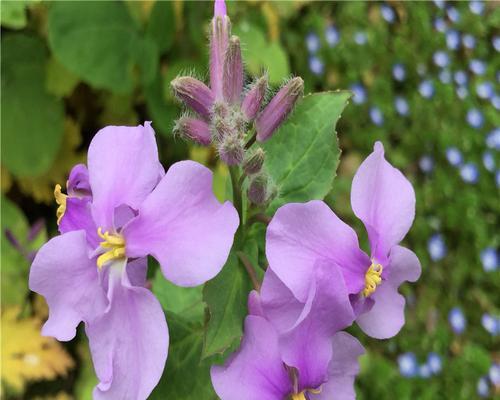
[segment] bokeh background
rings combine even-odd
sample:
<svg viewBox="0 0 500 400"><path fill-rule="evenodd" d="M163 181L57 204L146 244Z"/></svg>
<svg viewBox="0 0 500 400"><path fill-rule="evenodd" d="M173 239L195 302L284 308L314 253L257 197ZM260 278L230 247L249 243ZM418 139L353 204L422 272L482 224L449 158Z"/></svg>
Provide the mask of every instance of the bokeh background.
<svg viewBox="0 0 500 400"><path fill-rule="evenodd" d="M350 210L349 193L352 176L377 139L384 143L388 159L408 176L417 191L417 217L405 244L418 254L424 270L419 282L402 288L408 303L406 326L396 338L385 341L370 340L358 334L368 349L357 384L358 399L468 399L500 395L500 276L499 272L500 158L500 3L490 2L313 2L229 1L228 8L234 31L241 38L248 77L267 71L275 88L289 75L303 76L307 92L348 88L355 94L337 126L342 155L337 177L327 201L337 213L363 231ZM57 234L53 190L56 183L64 184L71 165L85 161L87 146L95 133L105 125L135 125L152 119L165 167L180 159L191 158L210 166L215 171L215 190L222 199L228 172L211 149L196 147L172 135L172 125L181 110L169 91L169 82L181 72L207 78L207 30L213 7L210 2L45 2L25 0L1 2L1 190L1 253L2 399L89 399L95 380L85 337L81 332L73 342L61 344L38 333L48 311L42 298L28 291L27 282L30 262L43 241ZM174 355L169 356L167 371L172 386L192 385L191 372L200 365L195 346L185 341L193 333L170 327ZM169 312L186 312L176 308L170 291L151 277L153 289ZM215 399L209 387L193 395L176 387L177 399ZM162 398L173 392L166 381L151 397Z"/></svg>

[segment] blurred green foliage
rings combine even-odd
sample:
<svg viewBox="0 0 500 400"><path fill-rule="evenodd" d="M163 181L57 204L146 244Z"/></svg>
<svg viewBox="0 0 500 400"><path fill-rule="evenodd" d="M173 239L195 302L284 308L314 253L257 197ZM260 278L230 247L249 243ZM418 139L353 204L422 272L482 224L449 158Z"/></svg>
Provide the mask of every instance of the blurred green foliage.
<svg viewBox="0 0 500 400"><path fill-rule="evenodd" d="M333 189L326 198L332 208L362 234L361 224L353 218L349 201L350 182L359 163L370 151L376 139L384 143L388 160L405 172L416 188L418 217L405 243L419 255L424 270L419 283L403 287L408 303L407 324L397 337L388 341L362 340L368 349L357 384L359 399L475 399L478 380L500 359L498 334L494 337L480 324L484 313L499 317L500 277L497 269L485 272L479 255L486 248L499 249L499 191L493 173L482 164L488 133L500 126L500 114L490 101L476 96L476 85L492 81L498 97L500 57L491 44L500 27L500 7L487 2L482 16L472 13L467 2L446 4L461 14L456 22L442 9L432 3L389 2L395 18L391 24L382 17L380 2L269 2L249 1L228 3L234 33L240 35L248 75L258 75L266 69L275 87L292 74L303 76L307 92L346 89L360 84L366 92L366 102L347 105L337 126L342 153ZM30 253L56 233L55 208L51 198L54 184L63 183L71 165L82 160L92 136L104 125L137 124L150 119L157 133L163 165L192 157L214 168L218 198L225 198L227 174L211 150L198 149L172 136L172 126L181 109L170 93L169 82L180 73L192 73L202 78L207 75L207 27L213 8L206 2L115 1L77 2L1 1L2 46L1 147L2 186L2 307L21 306L21 317L46 314L39 298L27 291ZM248 288L243 269L227 269L204 288L180 289L163 280L155 264L151 269L152 288L168 315L171 345L164 377L150 398L214 399L207 370L212 363L221 361L238 343ZM331 127L338 118L331 103L320 104L326 94L306 98L300 112L308 114L308 125L278 133L267 145L270 173L288 194L282 201L300 201L305 187L309 197L323 197L331 188L315 175L327 171L320 166L327 164L333 178L339 157L336 144L329 145ZM29 382L25 392L15 392L3 378L3 394L9 399L89 397L95 379L83 336L67 348L78 364L70 377L47 382ZM443 371L429 378L405 378L399 373L397 357L412 351L422 365L431 351L442 357ZM476 164L479 174L476 184L467 183L445 157L447 148L458 147L466 161ZM447 49L446 34L435 29L434 22L441 17L449 30L475 37L474 48ZM461 307L468 322L464 334L456 335L450 327L447 314L454 307ZM448 250L441 260L432 261L428 248L430 237L441 232ZM443 83L438 76L444 69L435 65L432 58L439 49L448 53L451 82ZM468 96L460 98L453 77L456 71L466 71ZM467 124L466 113L475 107L481 111L485 120L480 130ZM211 309L226 306L229 312L223 320L211 320L205 337L203 328ZM487 70L480 76L469 71L471 59L484 60ZM423 80L432 80L435 94L427 99L418 90ZM397 96L406 99L410 115L400 115L394 107ZM393 80L392 69L397 62L405 66L406 78L402 81ZM307 48L307 38L312 32L319 39L319 48L313 55ZM329 44L324 32L333 25L340 35L335 45ZM382 111L383 123L377 126L369 116L373 106ZM424 156L432 158L435 167L426 173L418 164ZM30 236L30 226L42 218L46 222L48 235L44 227ZM254 241L251 256L264 265L263 252ZM312 56L323 64L320 74L310 70ZM298 158L304 160L299 169L289 169ZM498 168L500 161L498 149L491 154ZM256 227L251 235L261 238L263 229ZM318 147L308 159L307 146ZM358 33L364 34L364 44L355 39ZM319 126L324 119L329 119L327 127ZM335 101L347 102L347 94Z"/></svg>

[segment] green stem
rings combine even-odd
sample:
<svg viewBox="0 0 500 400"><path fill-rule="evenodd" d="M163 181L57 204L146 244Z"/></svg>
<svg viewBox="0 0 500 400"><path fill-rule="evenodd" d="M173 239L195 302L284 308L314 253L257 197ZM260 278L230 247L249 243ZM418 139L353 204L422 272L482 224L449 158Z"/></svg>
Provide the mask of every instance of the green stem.
<svg viewBox="0 0 500 400"><path fill-rule="evenodd" d="M245 149L248 149L255 143L256 139L256 132L253 132L252 136L249 139L246 143L245 145Z"/></svg>
<svg viewBox="0 0 500 400"><path fill-rule="evenodd" d="M239 177L240 173L237 166L230 166L229 169L231 179L233 195L233 203L239 215L240 221L240 225L239 232L244 225L243 214L243 208L242 195L241 186L239 181Z"/></svg>
<svg viewBox="0 0 500 400"><path fill-rule="evenodd" d="M260 284L257 278L256 271L255 273L255 268L248 257L243 252L239 251L235 254L237 254L240 260L244 266L252 282L252 284L255 290L259 291L260 289Z"/></svg>

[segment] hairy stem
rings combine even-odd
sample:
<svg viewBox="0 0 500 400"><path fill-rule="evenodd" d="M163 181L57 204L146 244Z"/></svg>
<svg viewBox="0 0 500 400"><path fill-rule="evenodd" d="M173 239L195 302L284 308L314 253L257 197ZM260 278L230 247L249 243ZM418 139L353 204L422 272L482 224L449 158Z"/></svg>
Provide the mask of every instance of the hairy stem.
<svg viewBox="0 0 500 400"><path fill-rule="evenodd" d="M239 251L236 253L244 266L252 282L253 288L259 291L261 286L255 272L255 268L248 257L243 252Z"/></svg>

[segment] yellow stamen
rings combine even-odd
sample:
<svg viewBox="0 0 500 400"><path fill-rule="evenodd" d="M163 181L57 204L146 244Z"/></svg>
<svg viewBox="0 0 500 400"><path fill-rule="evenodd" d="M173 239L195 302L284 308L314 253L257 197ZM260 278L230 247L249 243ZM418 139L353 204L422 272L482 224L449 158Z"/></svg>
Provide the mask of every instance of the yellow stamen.
<svg viewBox="0 0 500 400"><path fill-rule="evenodd" d="M117 259L124 258L126 253L125 248L125 240L122 235L116 234L111 234L107 231L102 234L102 229L100 226L97 231L100 238L104 239L100 244L101 247L109 250L99 256L97 260L97 265L99 269L103 267L107 262Z"/></svg>
<svg viewBox="0 0 500 400"><path fill-rule="evenodd" d="M66 210L66 201L68 196L67 195L62 193L61 189L62 189L60 184L56 184L55 186L54 193L55 200L59 207L57 209L56 213L57 221L57 225L59 225L62 218L63 217Z"/></svg>
<svg viewBox="0 0 500 400"><path fill-rule="evenodd" d="M377 286L381 284L382 280L381 276L383 269L382 265L372 262L371 266L370 266L365 275L365 287L362 293L366 297L370 296L376 290Z"/></svg>
<svg viewBox="0 0 500 400"><path fill-rule="evenodd" d="M319 389L308 389L309 392L313 394L320 394L322 390L322 386L321 385Z"/></svg>
<svg viewBox="0 0 500 400"><path fill-rule="evenodd" d="M307 400L305 396L305 391L302 391L302 392L294 394L292 394L292 400Z"/></svg>

